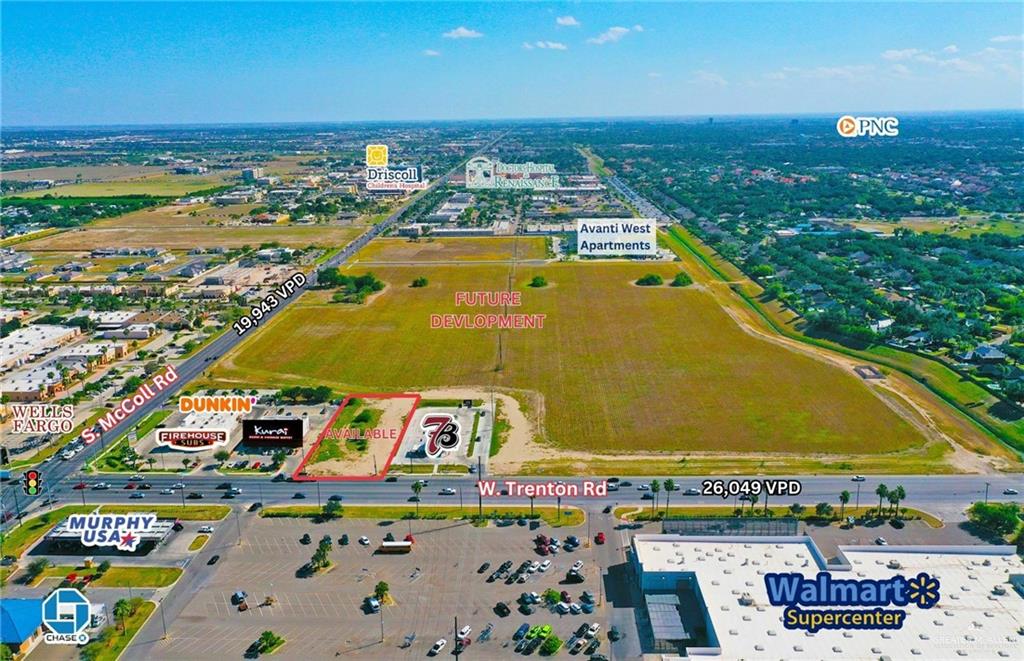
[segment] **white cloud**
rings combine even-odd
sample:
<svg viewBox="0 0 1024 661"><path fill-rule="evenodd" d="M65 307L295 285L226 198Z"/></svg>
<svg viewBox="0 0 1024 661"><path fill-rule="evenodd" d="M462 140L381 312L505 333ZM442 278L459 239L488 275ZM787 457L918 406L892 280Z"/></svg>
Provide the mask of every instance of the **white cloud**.
<svg viewBox="0 0 1024 661"><path fill-rule="evenodd" d="M601 45L608 43L613 43L619 41L630 32L629 28L618 26L610 28L596 37L589 38L587 42L592 44Z"/></svg>
<svg viewBox="0 0 1024 661"><path fill-rule="evenodd" d="M896 63L891 68L891 72L895 75L899 77L907 77L911 75L910 69L905 65L901 63Z"/></svg>
<svg viewBox="0 0 1024 661"><path fill-rule="evenodd" d="M544 41L536 41L534 45L538 48L542 49L561 50L568 50L568 48L565 44L560 42Z"/></svg>
<svg viewBox="0 0 1024 661"><path fill-rule="evenodd" d="M430 57L437 57L441 55L442 54L438 51L431 49L427 49L423 51L423 55Z"/></svg>
<svg viewBox="0 0 1024 661"><path fill-rule="evenodd" d="M708 84L721 87L728 85L726 79L719 74L714 72L702 70L696 70L692 82L704 84Z"/></svg>
<svg viewBox="0 0 1024 661"><path fill-rule="evenodd" d="M954 44L949 44L941 50L945 53L954 54L958 52L959 50L958 46Z"/></svg>
<svg viewBox="0 0 1024 661"><path fill-rule="evenodd" d="M636 32L643 32L644 30L643 26L639 24L637 24L633 26L633 30Z"/></svg>
<svg viewBox="0 0 1024 661"><path fill-rule="evenodd" d="M792 78L819 79L843 79L848 81L861 80L865 79L875 68L870 65L840 65L842 66L805 68L799 67L785 67L776 71L763 74L763 78L767 80L780 81Z"/></svg>
<svg viewBox="0 0 1024 661"><path fill-rule="evenodd" d="M646 75L650 78L659 78L663 75L659 72L650 72Z"/></svg>
<svg viewBox="0 0 1024 661"><path fill-rule="evenodd" d="M996 36L991 38L990 41L996 43L1004 43L1020 41L1024 41L1024 34L1019 34L1015 35L1002 35Z"/></svg>
<svg viewBox="0 0 1024 661"><path fill-rule="evenodd" d="M460 26L452 30L443 34L443 37L453 39L476 38L483 37L483 33L461 26Z"/></svg>
<svg viewBox="0 0 1024 661"><path fill-rule="evenodd" d="M566 16L561 16L556 18L556 24L561 26L572 27L578 27L581 25L571 14Z"/></svg>
<svg viewBox="0 0 1024 661"><path fill-rule="evenodd" d="M882 53L882 58L895 61L909 59L921 53L919 49L910 48L906 49L893 49L887 50Z"/></svg>
<svg viewBox="0 0 1024 661"><path fill-rule="evenodd" d="M523 42L522 47L527 50L532 50L534 47L531 43L527 42Z"/></svg>

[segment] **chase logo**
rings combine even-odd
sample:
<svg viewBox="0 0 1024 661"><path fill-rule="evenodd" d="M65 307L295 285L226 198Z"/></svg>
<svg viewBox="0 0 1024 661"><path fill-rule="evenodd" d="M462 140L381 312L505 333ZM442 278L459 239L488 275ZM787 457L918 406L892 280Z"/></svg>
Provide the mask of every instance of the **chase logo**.
<svg viewBox="0 0 1024 661"><path fill-rule="evenodd" d="M51 630L44 635L44 642L51 644L72 644L79 645L87 643L90 637L85 631L90 622L91 612L91 604L76 588L60 588L51 593L42 603L42 621Z"/></svg>
<svg viewBox="0 0 1024 661"><path fill-rule="evenodd" d="M938 603L940 596L938 579L922 572L911 578L896 575L886 580L856 579L833 579L829 572L819 572L815 578L808 578L799 573L767 573L764 577L770 603L776 606L786 606L783 616L784 626L789 629L813 632L823 629L901 629L907 614L905 607L913 605L921 609L930 609ZM882 608L890 605L904 608L890 609ZM838 605L843 608L818 608ZM816 608L806 610L803 606L811 606Z"/></svg>
<svg viewBox="0 0 1024 661"><path fill-rule="evenodd" d="M859 117L844 115L837 120L836 127L837 131L842 137L849 138L866 136L873 137L896 137L899 133L899 122L897 117L873 117L869 116Z"/></svg>
<svg viewBox="0 0 1024 661"><path fill-rule="evenodd" d="M375 145L366 145L366 163L367 167L387 167L389 162L387 145L377 144Z"/></svg>

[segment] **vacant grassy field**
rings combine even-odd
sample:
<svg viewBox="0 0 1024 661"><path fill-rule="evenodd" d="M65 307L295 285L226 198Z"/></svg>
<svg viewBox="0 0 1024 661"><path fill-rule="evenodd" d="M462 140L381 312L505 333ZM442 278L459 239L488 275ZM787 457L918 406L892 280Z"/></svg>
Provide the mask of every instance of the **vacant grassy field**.
<svg viewBox="0 0 1024 661"><path fill-rule="evenodd" d="M97 220L90 224L90 228L139 228L143 229L157 226L166 228L197 227L233 222L247 214L259 205L253 204L244 204L221 206L200 204L184 206L169 205L144 209L113 218Z"/></svg>
<svg viewBox="0 0 1024 661"><path fill-rule="evenodd" d="M83 182L99 180L107 181L157 175L163 174L168 168L161 166L127 165L83 165L81 166L57 166L5 171L0 175L0 179L12 181L52 180L56 181L67 180L75 180L80 176Z"/></svg>
<svg viewBox="0 0 1024 661"><path fill-rule="evenodd" d="M159 225L127 227L114 223L93 226L46 237L21 244L20 248L27 250L87 250L104 247L160 247L173 250L184 250L197 247L208 248L219 247L234 248L246 245L258 246L262 243L276 241L286 246L305 247L310 245L335 246L346 244L364 230L358 227L328 226L298 226L283 225L258 227L175 226L172 231Z"/></svg>
<svg viewBox="0 0 1024 661"><path fill-rule="evenodd" d="M454 308L455 290L501 290L509 280L509 267L489 265L374 267L374 272L386 282L404 285L418 274L429 278L429 287L391 286L366 306L331 304L327 293L309 293L215 368L214 380L243 382L250 387L316 382L341 389L412 390L443 386L490 384L540 392L544 397L544 421L548 441L561 448L607 452L618 450L831 453L888 453L923 446L925 438L887 407L856 376L746 334L703 288L637 287L631 283L650 271L669 281L682 268L677 264L596 263L520 266L512 279L524 298L519 312L547 314L544 329L503 331L503 369L497 373L497 330L430 330L430 313L493 312L485 308ZM524 286L533 275L543 275L551 285L540 290Z"/></svg>
<svg viewBox="0 0 1024 661"><path fill-rule="evenodd" d="M42 197L49 195L56 197L72 197L136 195L171 196L179 196L223 185L228 180L225 174L201 176L177 175L160 173L160 174L60 186L53 188L26 192L19 195L26 198Z"/></svg>
<svg viewBox="0 0 1024 661"><path fill-rule="evenodd" d="M452 261L506 261L515 258L526 260L533 259L544 259L546 255L546 239L542 237L498 237L490 238L460 237L431 240L421 239L414 241L406 239L377 239L372 242L357 255L357 262L415 262L422 263Z"/></svg>
<svg viewBox="0 0 1024 661"><path fill-rule="evenodd" d="M1007 219L997 220L978 215L973 215L965 219L935 218L906 218L896 222L876 222L856 221L852 223L860 229L880 231L886 234L892 234L896 228L905 228L924 233L943 233L963 238L968 237L973 234L998 233L1013 236L1019 236L1024 235L1024 222L1017 220Z"/></svg>

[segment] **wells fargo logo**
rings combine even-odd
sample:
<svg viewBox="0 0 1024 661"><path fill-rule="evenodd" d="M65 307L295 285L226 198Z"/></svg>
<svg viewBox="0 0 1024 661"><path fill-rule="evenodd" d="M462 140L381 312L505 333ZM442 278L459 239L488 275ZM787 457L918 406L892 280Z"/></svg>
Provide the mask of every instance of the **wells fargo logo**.
<svg viewBox="0 0 1024 661"><path fill-rule="evenodd" d="M258 399L254 396L182 396L179 400L178 405L179 411L183 413L196 412L251 412L253 406Z"/></svg>
<svg viewBox="0 0 1024 661"><path fill-rule="evenodd" d="M367 167L387 167L389 162L387 145L378 144L366 145L366 163Z"/></svg>

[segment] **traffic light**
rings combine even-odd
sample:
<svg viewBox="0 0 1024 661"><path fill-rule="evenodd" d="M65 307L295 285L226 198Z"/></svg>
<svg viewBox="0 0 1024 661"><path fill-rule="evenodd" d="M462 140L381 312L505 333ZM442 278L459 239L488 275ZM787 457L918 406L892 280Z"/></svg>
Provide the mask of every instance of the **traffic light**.
<svg viewBox="0 0 1024 661"><path fill-rule="evenodd" d="M27 471L23 475L24 482L23 487L24 493L29 496L35 496L40 494L42 485L42 474L37 470L32 469Z"/></svg>

